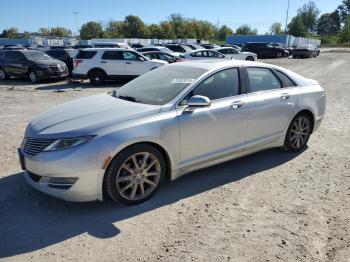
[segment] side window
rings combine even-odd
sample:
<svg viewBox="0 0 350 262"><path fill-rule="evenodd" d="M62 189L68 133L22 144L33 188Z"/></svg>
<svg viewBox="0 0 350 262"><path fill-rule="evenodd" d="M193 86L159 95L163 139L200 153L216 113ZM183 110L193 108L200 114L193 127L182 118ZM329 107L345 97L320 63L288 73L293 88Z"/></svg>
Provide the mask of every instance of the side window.
<svg viewBox="0 0 350 262"><path fill-rule="evenodd" d="M13 52L11 58L13 59L11 60L17 61L21 61L26 59L24 57L21 53L17 52Z"/></svg>
<svg viewBox="0 0 350 262"><path fill-rule="evenodd" d="M161 53L158 54L160 59L166 61L170 62L174 61L174 58L173 58L169 55Z"/></svg>
<svg viewBox="0 0 350 262"><path fill-rule="evenodd" d="M153 53L151 53L150 56L151 59L158 59L157 54Z"/></svg>
<svg viewBox="0 0 350 262"><path fill-rule="evenodd" d="M86 51L80 50L76 57L76 59L91 59L96 55L97 51Z"/></svg>
<svg viewBox="0 0 350 262"><path fill-rule="evenodd" d="M223 54L229 54L230 52L230 50L226 49L222 49L217 52L219 52Z"/></svg>
<svg viewBox="0 0 350 262"><path fill-rule="evenodd" d="M123 60L123 56L121 51L105 51L101 58L105 60Z"/></svg>
<svg viewBox="0 0 350 262"><path fill-rule="evenodd" d="M127 51L124 51L123 54L123 59L126 60L139 60L138 58L139 56L135 53Z"/></svg>
<svg viewBox="0 0 350 262"><path fill-rule="evenodd" d="M252 92L267 91L265 90L277 89L282 87L281 83L277 77L272 73L270 69L264 68L260 68L249 67L247 70L250 86L250 91Z"/></svg>
<svg viewBox="0 0 350 262"><path fill-rule="evenodd" d="M232 52L232 54L238 54L238 51L235 49L230 49Z"/></svg>
<svg viewBox="0 0 350 262"><path fill-rule="evenodd" d="M216 52L210 51L208 51L208 56L211 57L222 57L224 56Z"/></svg>
<svg viewBox="0 0 350 262"><path fill-rule="evenodd" d="M275 70L276 75L277 75L282 82L284 87L292 87L297 86L288 76L283 73L279 71Z"/></svg>
<svg viewBox="0 0 350 262"><path fill-rule="evenodd" d="M193 55L196 57L207 57L208 55L207 56L207 51L201 51L197 52Z"/></svg>
<svg viewBox="0 0 350 262"><path fill-rule="evenodd" d="M200 95L205 96L212 100L224 98L234 96L239 94L239 75L237 67L232 69L227 69L214 74L202 82L190 93L190 97L196 95Z"/></svg>

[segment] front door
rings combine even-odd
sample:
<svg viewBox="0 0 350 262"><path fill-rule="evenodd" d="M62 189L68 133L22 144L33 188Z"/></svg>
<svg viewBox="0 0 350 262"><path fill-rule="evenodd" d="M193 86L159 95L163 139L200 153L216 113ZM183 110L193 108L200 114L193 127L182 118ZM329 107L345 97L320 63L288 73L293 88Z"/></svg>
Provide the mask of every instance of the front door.
<svg viewBox="0 0 350 262"><path fill-rule="evenodd" d="M245 142L246 124L247 113L244 106L245 100L245 95L240 95L240 89L239 72L238 68L231 68L213 74L196 86L182 102L182 105L186 105L186 100L194 95L200 95L208 97L211 101L211 105L207 107L195 109L191 111L182 106L178 110L180 130L181 158L181 163L182 169L193 165L200 164L205 161L231 153L237 149L244 147Z"/></svg>
<svg viewBox="0 0 350 262"><path fill-rule="evenodd" d="M100 67L104 69L109 76L123 76L125 73L125 61L123 60L123 56L122 51L105 51L102 56L100 62Z"/></svg>

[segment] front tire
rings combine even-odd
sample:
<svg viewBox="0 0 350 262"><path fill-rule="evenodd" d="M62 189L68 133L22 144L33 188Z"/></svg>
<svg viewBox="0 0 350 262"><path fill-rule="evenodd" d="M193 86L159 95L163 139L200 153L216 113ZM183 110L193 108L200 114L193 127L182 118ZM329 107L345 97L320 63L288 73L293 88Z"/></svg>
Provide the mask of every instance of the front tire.
<svg viewBox="0 0 350 262"><path fill-rule="evenodd" d="M8 78L8 77L5 70L1 68L0 69L0 80L7 80Z"/></svg>
<svg viewBox="0 0 350 262"><path fill-rule="evenodd" d="M254 57L253 56L249 56L244 60L249 61L255 61Z"/></svg>
<svg viewBox="0 0 350 262"><path fill-rule="evenodd" d="M33 70L29 71L29 72L28 76L31 83L36 84L34 83L39 83L40 81L40 80L37 74L34 70Z"/></svg>
<svg viewBox="0 0 350 262"><path fill-rule="evenodd" d="M287 131L287 133L285 138L284 147L287 151L292 152L298 152L304 149L306 146L312 132L312 123L311 119L309 115L304 113L301 113L296 116L293 119Z"/></svg>
<svg viewBox="0 0 350 262"><path fill-rule="evenodd" d="M158 149L148 144L139 144L127 148L122 151L113 159L106 172L104 182L104 187L110 198L116 202L120 202L127 205L132 205L141 203L149 199L157 192L164 180L166 171L165 159Z"/></svg>

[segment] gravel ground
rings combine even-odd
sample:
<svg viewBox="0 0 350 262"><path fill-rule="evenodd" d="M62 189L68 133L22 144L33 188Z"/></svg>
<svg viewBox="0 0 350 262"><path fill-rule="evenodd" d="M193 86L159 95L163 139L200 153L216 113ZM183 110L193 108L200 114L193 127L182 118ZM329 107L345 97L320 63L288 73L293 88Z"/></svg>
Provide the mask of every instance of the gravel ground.
<svg viewBox="0 0 350 262"><path fill-rule="evenodd" d="M45 195L33 189L25 183L17 160L16 149L20 144L26 125L35 115L56 105L76 98L108 91L112 86L101 88L89 88L88 83L68 84L60 82L32 85L22 81L9 81L0 83L0 143L2 147L0 153L0 261L222 261L335 261L350 262L350 256L350 103L350 53L325 53L316 59L300 60L284 59L266 60L266 62L280 65L317 80L327 91L327 113L321 127L312 137L306 150L299 154L289 154L276 149L266 151L189 174L171 183L167 183L153 199L139 206L123 207L110 202L68 203Z"/></svg>

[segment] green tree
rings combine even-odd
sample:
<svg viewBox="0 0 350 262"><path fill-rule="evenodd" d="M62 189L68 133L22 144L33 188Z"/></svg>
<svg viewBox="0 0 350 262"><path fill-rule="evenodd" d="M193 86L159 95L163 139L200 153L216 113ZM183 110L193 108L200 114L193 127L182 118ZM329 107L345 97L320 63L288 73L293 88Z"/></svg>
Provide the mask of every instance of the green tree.
<svg viewBox="0 0 350 262"><path fill-rule="evenodd" d="M284 33L283 29L282 28L282 24L280 23L273 23L270 28L270 34L273 35L283 35Z"/></svg>
<svg viewBox="0 0 350 262"><path fill-rule="evenodd" d="M50 34L51 36L55 36L64 37L71 36L72 34L71 30L68 29L63 27L53 27L52 29L51 27Z"/></svg>
<svg viewBox="0 0 350 262"><path fill-rule="evenodd" d="M0 34L0 38L16 38L18 34L18 29L14 27L11 27L11 28L3 30L4 31Z"/></svg>
<svg viewBox="0 0 350 262"><path fill-rule="evenodd" d="M104 37L109 38L120 38L124 37L123 24L123 22L121 21L116 21L112 20L110 21L109 21L106 27Z"/></svg>
<svg viewBox="0 0 350 262"><path fill-rule="evenodd" d="M225 25L222 25L218 30L217 35L217 39L220 40L225 41L227 36L232 35L233 35L233 33L232 29Z"/></svg>
<svg viewBox="0 0 350 262"><path fill-rule="evenodd" d="M340 17L338 12L336 11L332 12L334 13L326 13L321 16L318 21L317 26L317 32L318 34L323 36L326 35L332 35L338 33L341 29Z"/></svg>
<svg viewBox="0 0 350 262"><path fill-rule="evenodd" d="M171 23L168 21L164 21L160 23L161 33L161 38L166 39L172 39L176 38L176 36L173 30Z"/></svg>
<svg viewBox="0 0 350 262"><path fill-rule="evenodd" d="M137 16L131 15L127 15L129 16L126 16L124 21L123 22L123 31L124 37L129 38L146 38L149 36L149 32L147 27L141 19Z"/></svg>
<svg viewBox="0 0 350 262"><path fill-rule="evenodd" d="M48 28L40 27L42 28L38 28L40 29L38 30L41 35L45 36L49 36L50 34L50 30Z"/></svg>
<svg viewBox="0 0 350 262"><path fill-rule="evenodd" d="M236 35L256 35L257 33L257 29L252 29L250 25L244 24L246 25L243 25L237 28L236 33Z"/></svg>
<svg viewBox="0 0 350 262"><path fill-rule="evenodd" d="M151 38L156 38L158 39L162 37L162 30L160 25L154 24L152 24L148 26L149 33Z"/></svg>
<svg viewBox="0 0 350 262"><path fill-rule="evenodd" d="M171 14L169 18L169 22L171 23L173 30L176 36L176 38L186 38L186 19L180 14Z"/></svg>
<svg viewBox="0 0 350 262"><path fill-rule="evenodd" d="M343 0L343 2L342 4L338 6L337 11L339 13L340 17L341 23L345 23L347 19L350 15L350 0Z"/></svg>
<svg viewBox="0 0 350 262"><path fill-rule="evenodd" d="M313 1L311 1L306 4L304 4L300 9L299 7L297 16L301 17L302 21L302 22L308 33L312 33L316 31L317 25L317 19L320 12L316 5Z"/></svg>
<svg viewBox="0 0 350 262"><path fill-rule="evenodd" d="M345 22L343 27L340 33L340 40L342 43L346 43L349 44L350 42L350 15Z"/></svg>
<svg viewBox="0 0 350 262"><path fill-rule="evenodd" d="M80 31L80 35L81 39L87 39L98 38L102 36L103 34L103 30L101 24L93 21L91 21L82 25Z"/></svg>
<svg viewBox="0 0 350 262"><path fill-rule="evenodd" d="M289 34L298 37L305 37L307 34L307 30L303 23L303 20L301 16L295 16L288 25L288 30Z"/></svg>

